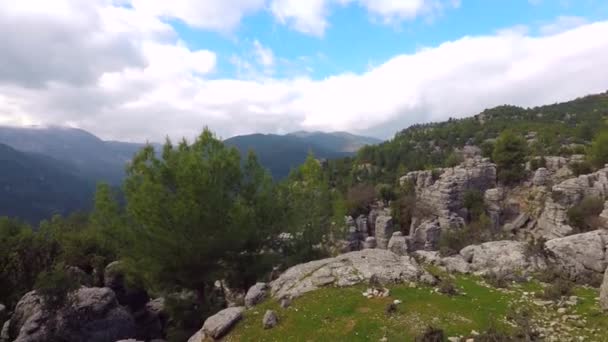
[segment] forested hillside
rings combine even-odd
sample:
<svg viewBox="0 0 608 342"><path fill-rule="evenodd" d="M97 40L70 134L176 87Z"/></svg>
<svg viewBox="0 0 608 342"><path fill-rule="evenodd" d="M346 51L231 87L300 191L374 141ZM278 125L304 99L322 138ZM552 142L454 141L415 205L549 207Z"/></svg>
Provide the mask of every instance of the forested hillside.
<svg viewBox="0 0 608 342"><path fill-rule="evenodd" d="M368 177L386 182L393 182L408 171L427 169L438 167L450 166L458 162L457 156L452 153L466 145L480 146L487 157L491 153L494 141L502 131L508 130L519 136L531 141L529 154L533 156L554 155L567 155L583 153L585 147L597 133L608 125L608 92L584 97L568 102L531 108L524 108L507 105L486 110L472 117L461 119L451 119L444 122L415 125L398 132L393 139L376 146L368 146L361 149L357 156L355 163L359 165L370 164L374 167L374 172Z"/></svg>
<svg viewBox="0 0 608 342"><path fill-rule="evenodd" d="M91 204L94 191L95 182L81 178L77 170L72 166L45 156L20 152L8 146L0 144L0 216L18 217L36 223L55 214L65 215L77 210L89 209Z"/></svg>

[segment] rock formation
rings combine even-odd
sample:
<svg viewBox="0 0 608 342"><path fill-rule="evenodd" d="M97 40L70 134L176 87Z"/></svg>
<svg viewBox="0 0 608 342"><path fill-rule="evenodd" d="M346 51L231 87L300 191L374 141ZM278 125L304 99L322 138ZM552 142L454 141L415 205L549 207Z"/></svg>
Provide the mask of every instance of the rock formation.
<svg viewBox="0 0 608 342"><path fill-rule="evenodd" d="M242 315L245 309L244 307L232 307L223 310L210 317L205 321L201 330L191 337L187 342L202 342L207 337L218 339L226 335L234 326L237 323L242 319Z"/></svg>
<svg viewBox="0 0 608 342"><path fill-rule="evenodd" d="M460 254L466 262L470 264L470 271L483 275L492 273L502 276L520 275L531 274L546 269L547 265L543 256L530 256L526 254L526 244L522 242L506 240L504 241L495 241L483 243L479 245L473 245L463 248L460 252Z"/></svg>
<svg viewBox="0 0 608 342"><path fill-rule="evenodd" d="M286 297L297 297L303 294L325 286L336 286L341 287L350 286L367 281L374 276L382 283L392 283L411 282L431 279L430 275L420 267L414 259L408 256L399 256L387 250L373 249L368 249L360 251L347 253L334 258L323 259L302 264L290 268L277 279L271 283L271 295L278 299Z"/></svg>
<svg viewBox="0 0 608 342"><path fill-rule="evenodd" d="M248 308L255 306L266 298L268 290L268 285L265 283L259 282L249 288L245 297L245 306Z"/></svg>

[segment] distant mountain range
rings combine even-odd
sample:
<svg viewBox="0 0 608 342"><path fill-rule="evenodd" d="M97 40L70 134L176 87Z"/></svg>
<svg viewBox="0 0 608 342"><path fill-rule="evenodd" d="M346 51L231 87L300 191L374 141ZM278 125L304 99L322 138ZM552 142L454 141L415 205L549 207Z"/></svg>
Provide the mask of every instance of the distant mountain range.
<svg viewBox="0 0 608 342"><path fill-rule="evenodd" d="M224 141L228 145L237 148L245 157L250 149L255 151L262 165L268 169L276 180L286 177L291 170L304 162L309 152L313 152L316 158L325 159L339 158L354 155L361 146L376 144L382 142L379 139L355 135L344 132L336 132L330 133L300 131L284 135L264 134L253 134L233 137Z"/></svg>
<svg viewBox="0 0 608 342"><path fill-rule="evenodd" d="M66 214L73 211L91 208L95 185L99 182L105 182L118 187L124 179L126 165L145 144L105 141L86 131L80 129L63 127L0 127L0 216L13 216L35 223L43 219L49 218L54 214ZM227 145L235 147L245 156L251 148L257 153L262 164L269 169L276 179L280 179L288 175L289 171L303 162L310 150L319 158L338 158L351 155L363 145L378 143L377 139L361 137L347 133L296 132L288 135L268 135L256 134L231 138L225 141ZM155 144L157 151L161 151L160 145Z"/></svg>

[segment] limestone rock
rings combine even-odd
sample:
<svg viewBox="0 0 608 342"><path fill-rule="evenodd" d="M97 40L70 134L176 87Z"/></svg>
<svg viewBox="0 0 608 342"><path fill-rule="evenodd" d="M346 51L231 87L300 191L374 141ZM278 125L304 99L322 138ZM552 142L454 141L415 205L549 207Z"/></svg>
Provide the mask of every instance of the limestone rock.
<svg viewBox="0 0 608 342"><path fill-rule="evenodd" d="M245 305L247 308L255 306L266 298L268 289L268 284L261 282L259 282L249 288L245 297Z"/></svg>
<svg viewBox="0 0 608 342"><path fill-rule="evenodd" d="M267 310L263 318L263 325L264 329L270 329L274 327L278 324L278 318L275 312L271 310Z"/></svg>
<svg viewBox="0 0 608 342"><path fill-rule="evenodd" d="M9 342L10 338L9 336L9 332L10 320L9 320L4 323L0 332L0 341L3 342Z"/></svg>
<svg viewBox="0 0 608 342"><path fill-rule="evenodd" d="M1 304L0 305L0 323L4 323L4 322L8 315L7 309L5 305Z"/></svg>
<svg viewBox="0 0 608 342"><path fill-rule="evenodd" d="M380 212L379 212L377 217L375 221L375 236L377 244L377 248L384 249L388 248L388 243L391 236L393 232L393 220L390 215L390 211L385 210Z"/></svg>
<svg viewBox="0 0 608 342"><path fill-rule="evenodd" d="M605 272L602 284L600 290L600 301L599 299L600 306L603 310L608 311L608 267Z"/></svg>
<svg viewBox="0 0 608 342"><path fill-rule="evenodd" d="M437 250L440 238L441 231L442 229L438 220L431 220L423 223L412 231L412 246L413 250Z"/></svg>
<svg viewBox="0 0 608 342"><path fill-rule="evenodd" d="M319 260L297 265L289 269L276 280L271 283L271 295L276 298L290 297L294 298L306 293L325 286L332 286L345 287L368 281L374 276L383 284L419 281L427 272L423 270L413 258L406 256L399 256L387 250L373 249L367 249L361 251L348 253L332 258Z"/></svg>
<svg viewBox="0 0 608 342"><path fill-rule="evenodd" d="M449 273L470 273L470 267L469 263L465 261L461 255L457 255L445 257L442 258L437 251L417 251L413 253L413 254L416 259L425 264L436 266L444 270Z"/></svg>
<svg viewBox="0 0 608 342"><path fill-rule="evenodd" d="M530 220L530 216L526 213L520 213L513 221L508 223L504 225L503 230L507 232L514 232L526 226L526 225Z"/></svg>
<svg viewBox="0 0 608 342"><path fill-rule="evenodd" d="M606 201L604 205L604 209L603 211L600 215L600 219L603 220L603 227L607 229L608 229L608 201Z"/></svg>
<svg viewBox="0 0 608 342"><path fill-rule="evenodd" d="M394 232L388 244L388 249L394 253L398 255L406 255L408 251L408 249L405 236L400 232Z"/></svg>
<svg viewBox="0 0 608 342"><path fill-rule="evenodd" d="M526 246L524 242L506 240L504 241L494 241L476 245L467 246L459 252L466 262L470 263L470 270L478 274L488 274L493 273L505 276L520 274L528 274L539 271L546 268L546 261L539 257L527 257L525 252Z"/></svg>
<svg viewBox="0 0 608 342"><path fill-rule="evenodd" d="M33 291L26 294L19 302L12 317L9 332L10 339L18 342L67 341L113 342L118 340L131 338L135 336L135 326L133 318L125 309L119 306L113 291L107 288L81 288L70 295L70 303L65 307L51 312L44 307L42 298Z"/></svg>
<svg viewBox="0 0 608 342"><path fill-rule="evenodd" d="M505 194L503 189L499 188L493 188L487 190L484 194L484 201L486 208L487 212L492 223L492 229L497 232L500 226L502 211Z"/></svg>
<svg viewBox="0 0 608 342"><path fill-rule="evenodd" d="M377 246L376 238L372 237L367 237L364 242L363 245L363 249L375 249Z"/></svg>
<svg viewBox="0 0 608 342"><path fill-rule="evenodd" d="M438 177L433 176L433 171L417 171L411 172L400 178L400 183L412 182L415 186L416 194L418 201L429 207L433 214L438 217L442 228L448 227L454 220L449 218L453 212L462 217L462 212L464 196L466 190L475 189L482 191L495 187L496 181L496 165L490 162L488 158L474 157L476 158L467 159L461 164L453 168L438 169L435 173L439 173Z"/></svg>
<svg viewBox="0 0 608 342"><path fill-rule="evenodd" d="M210 317L205 321L202 328L202 331L206 337L207 336L218 339L226 335L242 318L242 314L245 308L243 307L233 307L225 309Z"/></svg>
<svg viewBox="0 0 608 342"><path fill-rule="evenodd" d="M573 235L562 238L554 239L547 241L545 245L547 249L552 255L555 265L559 269L572 280L582 283L591 283L595 282L602 277L608 265L608 254L605 252L608 247L608 231L604 230L597 230L591 232Z"/></svg>
<svg viewBox="0 0 608 342"><path fill-rule="evenodd" d="M608 196L608 168L603 168L594 173L566 180L552 187L552 194L547 199L545 203L545 207L538 221L537 228L534 233L537 236L543 237L547 239L552 239L566 236L570 234L575 230L568 224L568 219L567 210L578 204L586 197L605 198Z"/></svg>
<svg viewBox="0 0 608 342"><path fill-rule="evenodd" d="M550 180L551 173L550 172L547 168L541 167L535 171L532 180L532 184L535 186L544 186L549 184Z"/></svg>

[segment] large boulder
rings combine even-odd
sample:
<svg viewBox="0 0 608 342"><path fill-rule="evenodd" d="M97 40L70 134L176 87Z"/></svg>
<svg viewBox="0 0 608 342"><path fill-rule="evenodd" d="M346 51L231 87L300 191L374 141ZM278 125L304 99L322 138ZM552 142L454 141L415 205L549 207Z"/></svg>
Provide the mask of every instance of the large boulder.
<svg viewBox="0 0 608 342"><path fill-rule="evenodd" d="M128 311L119 305L114 292L108 288L81 288L69 295L68 303L62 308L52 310L45 307L43 298L33 291L26 294L18 303L13 314L9 328L10 339L18 342L71 341L109 342L136 337L134 319Z"/></svg>
<svg viewBox="0 0 608 342"><path fill-rule="evenodd" d="M275 312L271 310L267 310L263 318L263 325L264 329L270 329L274 327L278 324L278 318Z"/></svg>
<svg viewBox="0 0 608 342"><path fill-rule="evenodd" d="M439 245L440 237L442 229L439 220L435 219L436 220L426 221L420 225L412 230L411 235L411 242L413 250L437 250Z"/></svg>
<svg viewBox="0 0 608 342"><path fill-rule="evenodd" d="M309 262L292 267L285 272L277 279L271 283L271 295L278 299L286 297L298 297L305 293L327 286L336 286L341 287L350 286L367 281L374 276L382 283L397 283L415 281L429 278L428 273L422 269L414 259L408 256L399 256L387 250L373 249L368 249L360 251L347 253L336 257Z"/></svg>
<svg viewBox="0 0 608 342"><path fill-rule="evenodd" d="M602 284L600 290L600 298L599 303L600 301L600 306L603 310L608 311L608 267L605 272Z"/></svg>
<svg viewBox="0 0 608 342"><path fill-rule="evenodd" d="M526 244L522 242L506 240L488 242L478 245L467 246L460 251L460 255L470 264L471 271L481 275L490 274L498 274L506 277L524 274L529 274L543 270L547 267L545 258L538 256L529 256L526 252Z"/></svg>
<svg viewBox="0 0 608 342"><path fill-rule="evenodd" d="M210 317L205 321L201 330L203 335L210 337L214 339L218 339L224 336L242 319L242 315L245 309L242 307L233 307L225 309Z"/></svg>
<svg viewBox="0 0 608 342"><path fill-rule="evenodd" d="M375 236L377 244L377 248L383 249L387 249L389 240L393 233L393 220L390 214L390 210L383 210L376 215L378 215L375 221Z"/></svg>
<svg viewBox="0 0 608 342"><path fill-rule="evenodd" d="M266 298L268 290L268 284L261 282L259 282L249 288L245 297L245 306L249 308L255 306Z"/></svg>
<svg viewBox="0 0 608 342"><path fill-rule="evenodd" d="M553 239L546 242L545 247L551 254L555 266L572 280L582 283L593 283L597 285L601 279L608 265L608 254L606 251L608 247L608 231L604 230L597 230L591 232L573 235L562 238Z"/></svg>
<svg viewBox="0 0 608 342"><path fill-rule="evenodd" d="M586 197L605 198L608 196L608 168L604 168L594 173L565 180L557 185L553 186L551 194L546 200L543 211L538 221L537 226L534 232L536 236L545 238L549 240L566 236L571 234L575 231L569 224L567 210L578 204Z"/></svg>
<svg viewBox="0 0 608 342"><path fill-rule="evenodd" d="M126 282L125 267L123 262L119 261L115 261L107 265L104 272L104 286L113 290L120 305L128 307L133 312L141 311L150 300L150 298L146 290L140 287L131 285Z"/></svg>
<svg viewBox="0 0 608 342"><path fill-rule="evenodd" d="M537 169L534 173L532 180L532 184L535 186L543 186L548 185L550 181L551 173L547 168L542 167Z"/></svg>

